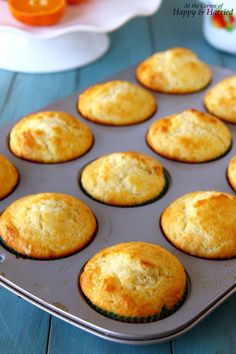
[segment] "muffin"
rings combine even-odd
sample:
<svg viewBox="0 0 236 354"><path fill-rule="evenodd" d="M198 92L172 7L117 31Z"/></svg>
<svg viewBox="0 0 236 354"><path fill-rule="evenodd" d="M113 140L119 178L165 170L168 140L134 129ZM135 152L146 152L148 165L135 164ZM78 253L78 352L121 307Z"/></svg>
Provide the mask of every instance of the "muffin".
<svg viewBox="0 0 236 354"><path fill-rule="evenodd" d="M13 164L4 156L0 154L0 200L4 198L10 194L13 191L17 184L19 179L19 174L17 170Z"/></svg>
<svg viewBox="0 0 236 354"><path fill-rule="evenodd" d="M161 225L166 238L177 248L191 255L211 259L226 259L236 256L236 198L232 195L224 193L212 191L201 191L187 194L179 198L170 204L164 211L161 217Z"/></svg>
<svg viewBox="0 0 236 354"><path fill-rule="evenodd" d="M96 200L109 205L118 206L138 206L158 199L164 192L166 188L166 180L163 168L155 159L139 152L127 151L129 152L118 152L103 156L97 159L86 166L82 172L80 181L82 189L84 190L87 195Z"/></svg>
<svg viewBox="0 0 236 354"><path fill-rule="evenodd" d="M216 159L225 154L231 146L231 134L226 126L219 119L199 111L193 109L189 109L177 114L173 114L153 122L148 131L146 138L148 145L157 153L167 158L183 162L196 163L204 162Z"/></svg>
<svg viewBox="0 0 236 354"><path fill-rule="evenodd" d="M117 80L95 85L89 88L79 96L78 103L78 110L83 117L91 121L102 124L109 125L120 126L136 124L146 120L154 114L157 108L157 103L151 94L142 88L129 82Z"/></svg>
<svg viewBox="0 0 236 354"><path fill-rule="evenodd" d="M205 106L208 111L219 118L228 122L236 124L236 76L231 76L221 81L209 90L205 96L204 101Z"/></svg>
<svg viewBox="0 0 236 354"><path fill-rule="evenodd" d="M182 303L186 295L186 276L184 268L177 258L160 246L148 243L140 242L129 242L115 245L102 250L92 257L86 264L80 277L80 286L90 305L98 311L107 316L114 319L126 322L151 322L169 315L175 311Z"/></svg>
<svg viewBox="0 0 236 354"><path fill-rule="evenodd" d="M198 59L196 55L191 51L185 48L172 48L165 51L156 53L147 59L139 65L136 72L136 76L139 82L146 87L156 91L175 94L185 94L195 92L201 90L209 84L212 76L211 71L208 65Z"/></svg>
<svg viewBox="0 0 236 354"><path fill-rule="evenodd" d="M68 256L80 250L91 241L96 231L97 225L96 220L92 212L86 205L76 198L68 195L56 193L40 193L42 194L29 195L17 200L7 207L0 217L0 234L4 245L18 255L36 259L54 259Z"/></svg>
<svg viewBox="0 0 236 354"><path fill-rule="evenodd" d="M228 166L227 173L227 177L230 185L235 192L236 192L236 156L234 156L230 161Z"/></svg>
<svg viewBox="0 0 236 354"><path fill-rule="evenodd" d="M63 162L77 158L86 153L91 147L93 143L93 136L89 128L83 123L68 113L51 111L53 112L41 112L32 114L19 121L11 130L9 143L12 153L18 157L31 161L43 163L54 163Z"/></svg>

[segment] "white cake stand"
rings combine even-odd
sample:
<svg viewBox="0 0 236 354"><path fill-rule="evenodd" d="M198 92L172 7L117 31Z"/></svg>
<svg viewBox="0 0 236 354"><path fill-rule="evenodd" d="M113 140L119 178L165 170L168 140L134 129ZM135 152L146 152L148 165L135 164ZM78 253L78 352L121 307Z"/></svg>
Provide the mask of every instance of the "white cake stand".
<svg viewBox="0 0 236 354"><path fill-rule="evenodd" d="M0 0L0 68L19 72L38 73L58 72L83 66L99 58L106 52L109 47L109 39L106 33L115 30L132 18L138 16L145 16L153 14L160 6L162 0L85 0L80 4L76 6L68 6L66 13L61 21L56 25L48 27L35 27L27 26L15 20L9 12L6 1Z"/></svg>

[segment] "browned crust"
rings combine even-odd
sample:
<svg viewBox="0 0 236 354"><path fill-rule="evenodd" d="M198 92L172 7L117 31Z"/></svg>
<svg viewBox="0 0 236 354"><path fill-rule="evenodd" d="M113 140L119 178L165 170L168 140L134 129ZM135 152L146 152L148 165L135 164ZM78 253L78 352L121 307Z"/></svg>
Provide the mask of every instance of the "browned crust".
<svg viewBox="0 0 236 354"><path fill-rule="evenodd" d="M161 157L162 157L170 161L174 161L179 163L190 164L202 164L216 161L222 158L229 153L232 148L233 144L233 142L231 139L231 143L228 150L226 151L221 155L213 159L206 160L202 161L184 160L182 160L175 158L163 153L158 152L150 145L148 141L147 136L148 131L147 131L145 136L145 140L148 147L155 153Z"/></svg>
<svg viewBox="0 0 236 354"><path fill-rule="evenodd" d="M102 156L87 164L82 170L79 177L80 186L83 192L91 198L103 204L119 207L133 207L145 205L153 202L159 199L166 191L168 185L166 176L162 165L154 158L145 154L133 151L120 152ZM114 174L112 174L112 163L110 159L115 159L116 163L122 162L120 159L127 162L123 166L122 177L120 176L121 170L118 168ZM138 188L139 192L137 195L133 194L127 187L122 184L128 174L131 179L130 182L133 188ZM134 175L135 168L139 171L143 179L139 176L138 178ZM116 192L113 191L114 183L115 183ZM149 181L149 186L146 185ZM149 173L153 174L151 177ZM104 181L106 182L104 187Z"/></svg>
<svg viewBox="0 0 236 354"><path fill-rule="evenodd" d="M231 75L218 82L207 91L204 97L203 102L204 108L214 116L230 124L236 125L236 117L235 113L232 113L234 116L233 120L231 115L227 117L227 112L225 115L224 113L225 111L220 113L219 111L215 113L215 109L212 110L209 106L213 104L210 103L208 106L207 100L208 101L210 96L210 102L214 99L218 103L215 107L217 111L217 106L221 108L222 104L226 111L227 110L226 106L230 107L231 103L230 101L234 102L235 90L234 88L233 95L232 97L232 86L228 86L229 82L231 83L231 80L235 80L236 79L236 75ZM224 94L221 96L216 94L217 89L221 91L222 87L224 88L225 93L229 93L229 97L225 97ZM213 94L213 99L211 97Z"/></svg>
<svg viewBox="0 0 236 354"><path fill-rule="evenodd" d="M209 115L203 112L199 111L195 109L189 109L177 114L172 114L165 117L160 118L153 122L146 133L145 137L146 143L151 150L157 154L169 160L185 163L196 164L201 163L205 163L217 160L221 158L227 154L231 150L233 141L231 133L227 129L226 125L220 121L217 117ZM161 131L161 134L168 133L169 129L170 122L174 121L180 115L188 114L192 115L198 119L199 123L202 122L211 124L212 123L217 123L219 127L219 132L223 127L230 134L227 138L227 143L228 148L226 149L220 154L211 158L205 158L204 156L201 158L197 157L196 159L191 159L190 157L182 158L175 155L170 152L166 151L162 151L154 146L150 136L149 137L149 132L153 129L157 129L158 126ZM183 135L181 140L189 139ZM186 140L185 145L188 144L188 140ZM181 144L176 146L181 148ZM228 142L228 137L230 137L230 141ZM161 139L162 134L159 138ZM168 136L165 137L168 139ZM181 143L184 145L184 142ZM183 121L181 124L185 122ZM191 152L191 148L189 151ZM158 135L157 138L158 141ZM216 155L216 153L213 154Z"/></svg>
<svg viewBox="0 0 236 354"><path fill-rule="evenodd" d="M92 133L92 141L91 145L88 149L88 150L84 152L84 153L80 155L69 159L65 159L57 162L51 161L53 162L44 162L43 159L39 159L35 160L28 158L24 157L19 154L18 155L13 152L10 147L9 141L8 139L8 144L9 150L12 154L14 156L24 161L28 161L28 162L36 164L53 165L58 164L62 164L76 160L85 155L93 148L95 141L94 135Z"/></svg>
<svg viewBox="0 0 236 354"><path fill-rule="evenodd" d="M20 175L20 174L18 170L14 164L5 156L4 155L0 155L0 163L3 175L1 177L0 189L1 187L0 194L0 200L2 200L9 196L17 187L19 183Z"/></svg>
<svg viewBox="0 0 236 354"><path fill-rule="evenodd" d="M228 183L232 190L236 193L236 182L235 184L235 188L230 177L229 176L229 170L231 162L234 157L232 157L227 167L226 172L226 178Z"/></svg>
<svg viewBox="0 0 236 354"><path fill-rule="evenodd" d="M232 190L232 191L236 193L236 187L235 189L231 183L228 173L228 171L229 167L227 167L225 175L226 177L226 179L229 185Z"/></svg>
<svg viewBox="0 0 236 354"><path fill-rule="evenodd" d="M180 92L181 91L172 90L171 92L167 90L158 90L148 86L149 85L146 85L140 81L137 75L137 71L136 69L135 77L138 83L145 88L148 89L154 93L165 94L171 95L175 95L179 96L187 94L188 95L189 95L200 92L207 88L211 83L212 81L212 77L211 79L205 86L197 90L184 90Z"/></svg>
<svg viewBox="0 0 236 354"><path fill-rule="evenodd" d="M139 120L135 122L125 123L116 123L101 121L101 119L97 119L96 117L91 117L83 113L79 107L79 98L78 96L76 107L77 111L80 115L82 117L88 121L93 123L96 124L103 126L119 127L130 126L140 124L152 118L158 110L158 105L157 101L155 101L155 105L152 112L148 115L142 119ZM78 95L81 96L85 94L86 93L88 94L94 90L99 84L95 84L84 90ZM122 81L120 80L116 80L109 82L110 83L118 81ZM106 82L103 82L99 85L106 84ZM132 83L131 83L129 84L136 85Z"/></svg>
<svg viewBox="0 0 236 354"><path fill-rule="evenodd" d="M12 187L11 191L10 191L4 195L3 194L0 198L0 201L4 200L6 198L10 195L16 190L19 185L20 181L20 174L16 167L15 166L17 174L17 179L16 184Z"/></svg>
<svg viewBox="0 0 236 354"><path fill-rule="evenodd" d="M218 251L214 251L211 255L211 247L209 248L209 252L205 250L204 252L203 252L195 246L191 251L190 246L186 249L185 244L181 242L180 237L177 242L170 234L170 232L166 232L163 224L167 224L167 217L169 221L170 226L173 220L170 215L170 207L176 202L189 195L195 195L200 192L192 192L178 198L169 204L163 211L160 217L160 227L163 234L167 241L176 248L182 252L198 258L204 259L215 260L220 260L231 259L236 257L236 248L229 249L229 246L227 246L227 251L221 249L220 247ZM224 198L224 196L228 196L235 199L235 197L231 195L226 193L216 192L213 191L213 194L217 193L217 195L210 196L208 200L212 199L213 200L219 198ZM174 219L179 221L181 218L179 210L176 210L175 212ZM216 235L216 242L218 242L219 248L224 240L222 238L221 242L218 238L219 236ZM205 203L206 203L206 200L200 200L197 202L199 207ZM209 215L206 214L204 222L209 222ZM194 228L194 235L197 232ZM199 193L209 193L205 191ZM212 225L214 225L214 221L212 219ZM212 247L216 245L212 243ZM194 244L196 242L190 241ZM225 239L226 242L229 239ZM173 224L177 222L176 220ZM162 220L166 219L165 221Z"/></svg>
<svg viewBox="0 0 236 354"><path fill-rule="evenodd" d="M157 52L148 57L144 60L140 62L137 66L135 74L136 80L144 87L149 89L154 92L158 92L166 94L170 94L179 95L195 93L199 92L206 88L210 84L212 80L212 71L209 65L199 59L195 54L195 53L188 49L184 48L180 48L176 47L177 48L170 48L164 51ZM151 69L149 70L152 66L152 60L154 60L154 57L159 55L159 59L162 55L164 59L167 53L171 54L175 57L171 59L173 61L177 58L183 56L189 56L189 60L191 61L187 64L192 67L192 69L195 73L196 63L201 64L208 70L209 78L207 82L203 86L203 84L198 88L190 88L178 87L177 89L173 88L169 88L165 89L165 75L168 71L167 67L155 74ZM148 82L143 82L143 79L141 79L142 73L146 71L147 69L149 73L149 78ZM156 83L152 84L153 81L155 81L154 78L158 79Z"/></svg>
<svg viewBox="0 0 236 354"><path fill-rule="evenodd" d="M230 121L226 119L222 116L221 115L217 115L207 107L207 105L205 101L205 97L204 96L203 106L206 111L215 117L233 126L235 126L236 124L236 120L235 122L231 121Z"/></svg>
<svg viewBox="0 0 236 354"><path fill-rule="evenodd" d="M45 111L41 112L37 112L24 117L16 123L10 131L8 143L9 149L13 155L24 160L37 163L50 164L64 163L65 162L74 160L84 155L93 147L94 141L94 137L89 127L78 119L67 112L55 111ZM50 141L56 150L56 151L53 155L55 159L51 158L50 154L46 157L46 152L38 145L37 140L33 135L29 134L29 129L27 126L31 120L36 120L36 124L42 117L53 121L55 115L56 119L69 126L72 125L72 129L81 129L86 136L85 139L87 139L82 149L77 146L74 150L69 147L65 155L63 148L61 148L60 136L64 134L62 124L62 129L60 132L60 123L58 126L52 127L54 135L51 139L47 137L43 140ZM69 135L75 137L75 132L68 134L67 139ZM36 151L36 155L31 153L31 149ZM22 145L19 149L19 141L16 140L19 139ZM26 125L26 130L22 130L22 126L24 129L24 125ZM37 133L38 134L43 129L39 129ZM19 130L17 138L16 132ZM40 140L40 136L36 137ZM63 140L63 142L67 142L67 140Z"/></svg>
<svg viewBox="0 0 236 354"><path fill-rule="evenodd" d="M112 313L119 316L134 317L145 317L160 313L162 308L170 309L182 299L185 290L187 278L184 269L178 259L160 246L143 242L128 242L130 243L119 244L100 251L89 260L85 266L80 276L80 284L82 291L90 301L101 309ZM147 278L142 280L142 274L148 274ZM111 269L114 263L116 269ZM127 277L123 273L127 271ZM141 287L139 283L141 280Z"/></svg>
<svg viewBox="0 0 236 354"><path fill-rule="evenodd" d="M0 221L0 234L4 243L9 249L23 257L37 259L57 259L69 256L81 250L93 240L96 234L98 228L98 224L96 218L90 209L82 202L71 196L59 193L40 193L42 194L31 195L21 198L13 203L1 214ZM34 215L35 219L33 226L33 230L29 222L27 213L22 215L23 220L27 227L23 235L21 230L22 222L16 221L25 206L30 205L34 207L35 197L37 198L37 201L45 201L45 196L49 198L47 200L61 200L66 203L68 216L75 217L71 214L76 206L85 217L83 221L83 216L80 216L80 224L84 223L87 218L91 225L85 224L86 229L84 234L81 237L77 235L72 238L68 235L69 230L63 230L66 225L61 224L62 229L62 233L58 234L54 228L58 228L58 218L56 215L55 219L57 219L56 224L52 218L52 214L53 210L50 211L49 220L46 225L42 220L38 221L37 210ZM48 226L51 234L55 234L56 241L50 241L45 234L41 240L41 236L44 231L44 226ZM53 242L56 242L57 249L53 249L52 246ZM68 247L63 247L66 246L68 241Z"/></svg>
<svg viewBox="0 0 236 354"><path fill-rule="evenodd" d="M102 126L106 126L117 127L117 128L127 126L131 126L141 124L152 118L156 113L158 110L158 105L156 105L156 107L152 114L144 119L137 122L132 123L120 124L114 124L106 122L102 122L95 119L96 118L92 119L87 116L82 114L79 109L78 104L77 105L77 110L81 117L92 123L97 124Z"/></svg>

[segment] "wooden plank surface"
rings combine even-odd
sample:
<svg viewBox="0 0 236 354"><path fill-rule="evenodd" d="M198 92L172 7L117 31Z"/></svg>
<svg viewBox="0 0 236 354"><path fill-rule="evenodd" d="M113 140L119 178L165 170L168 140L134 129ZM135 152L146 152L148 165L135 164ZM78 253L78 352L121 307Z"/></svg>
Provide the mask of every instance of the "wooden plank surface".
<svg viewBox="0 0 236 354"><path fill-rule="evenodd" d="M47 347L49 328L49 315L6 290L0 287L0 354L39 354L47 352Z"/></svg>
<svg viewBox="0 0 236 354"><path fill-rule="evenodd" d="M133 20L122 28L111 34L111 47L108 54L95 63L84 68L63 73L48 75L37 75L17 74L4 71L0 71L0 123L12 121L55 100L70 94L95 82L101 80L130 65L137 63L155 51L174 46L185 46L195 51L202 59L211 64L228 67L236 71L236 57L219 52L208 45L202 35L201 17L197 16L192 19L177 17L172 15L173 9L183 7L183 0L168 0L163 3L159 12L148 19L141 18ZM236 334L234 328L234 318L236 314L236 296L234 296L191 331L183 336L171 342L150 346L138 347L121 345L103 340L67 324L62 321L50 316L4 289L0 288L0 329L0 354L27 353L47 354L120 353L149 353L202 354L221 353L236 353Z"/></svg>
<svg viewBox="0 0 236 354"><path fill-rule="evenodd" d="M152 354L156 353L161 354L171 354L171 347L170 343L163 343L150 346L141 346L127 345L116 343L111 342L94 336L93 335L77 329L67 324L62 325L61 321L57 319L53 319L52 324L50 336L49 346L49 350L48 354L72 353L75 354L77 353L82 354L93 354L97 353L106 354Z"/></svg>
<svg viewBox="0 0 236 354"><path fill-rule="evenodd" d="M185 335L174 340L172 346L173 350L172 353L177 354L236 354L236 340L235 325L236 303L236 295L234 295L222 305L213 313Z"/></svg>

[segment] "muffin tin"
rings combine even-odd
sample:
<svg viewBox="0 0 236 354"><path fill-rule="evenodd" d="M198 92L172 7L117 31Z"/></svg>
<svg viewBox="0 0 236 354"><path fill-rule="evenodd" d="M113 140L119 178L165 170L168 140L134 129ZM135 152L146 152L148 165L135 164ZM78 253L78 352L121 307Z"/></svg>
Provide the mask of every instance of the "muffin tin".
<svg viewBox="0 0 236 354"><path fill-rule="evenodd" d="M12 155L8 148L8 136L13 124L2 127L0 133L0 152L10 159L20 171L20 183L12 194L0 202L1 211L16 199L28 194L43 192L58 192L70 194L82 200L92 209L98 221L98 231L93 241L84 249L78 253L64 259L43 261L18 258L0 245L0 284L41 308L82 329L112 341L134 344L149 344L171 339L187 331L227 298L236 291L236 259L226 260L209 260L197 258L183 253L171 245L162 234L159 224L160 216L164 208L172 201L188 192L200 190L213 190L233 193L226 179L226 168L232 156L236 153L234 140L231 150L223 157L211 162L199 164L190 164L171 161L156 155L146 144L145 135L150 124L156 119L189 108L204 110L203 98L207 89L197 93L182 96L153 93L158 101L158 110L152 118L140 124L126 127L111 127L98 125L87 121L80 117L92 129L95 139L92 149L85 155L73 161L52 165L34 163L22 160ZM124 323L110 319L96 312L85 300L79 288L78 279L81 270L88 259L101 249L117 243L131 241L142 241L156 243L173 253L183 263L189 278L189 293L183 305L171 316L152 323L138 324ZM169 187L165 195L157 201L147 205L129 208L113 207L96 202L84 194L79 185L79 177L82 169L86 164L100 156L113 152L135 150L154 156L169 173ZM46 110L62 110L79 117L76 107L78 93L42 109ZM110 78L135 82L135 68L130 68ZM224 77L234 74L228 70L213 67L213 85ZM233 136L236 141L236 126L227 124Z"/></svg>

